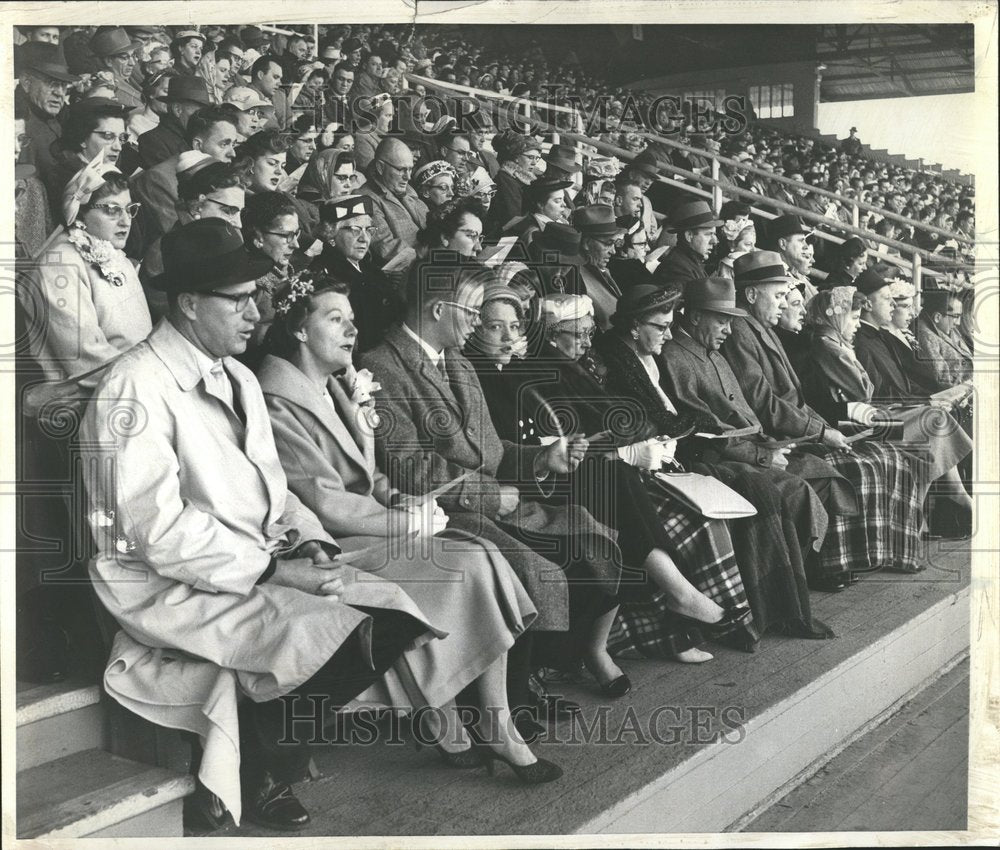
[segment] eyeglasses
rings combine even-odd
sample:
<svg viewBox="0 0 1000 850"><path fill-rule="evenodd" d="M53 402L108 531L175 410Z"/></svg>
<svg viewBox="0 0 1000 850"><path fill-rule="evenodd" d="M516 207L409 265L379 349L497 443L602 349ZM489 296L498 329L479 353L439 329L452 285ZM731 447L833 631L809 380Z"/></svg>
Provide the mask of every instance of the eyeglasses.
<svg viewBox="0 0 1000 850"><path fill-rule="evenodd" d="M234 294L211 290L202 294L223 299L234 303L234 312L239 313L243 313L247 308L251 300L255 293L255 291L239 294Z"/></svg>
<svg viewBox="0 0 1000 850"><path fill-rule="evenodd" d="M596 332L596 328L593 328L587 331L576 332L568 330L557 330L558 333L569 335L575 338L578 343L587 340L593 340Z"/></svg>
<svg viewBox="0 0 1000 850"><path fill-rule="evenodd" d="M456 307L466 312L475 318L478 318L482 315L480 310L457 302L449 301L443 301L442 303Z"/></svg>
<svg viewBox="0 0 1000 850"><path fill-rule="evenodd" d="M963 314L959 313L949 312L944 315L948 318L960 319Z"/></svg>
<svg viewBox="0 0 1000 850"><path fill-rule="evenodd" d="M443 190L454 191L453 183L447 181L443 182L429 184L427 186L427 190Z"/></svg>
<svg viewBox="0 0 1000 850"><path fill-rule="evenodd" d="M465 235L469 239L474 242L482 243L483 239L483 234L472 230L464 229L460 229L456 231Z"/></svg>
<svg viewBox="0 0 1000 850"><path fill-rule="evenodd" d="M340 229L349 233L353 238L357 239L363 234L370 238L372 237L375 231L375 226L368 226L364 227L356 225L346 225Z"/></svg>
<svg viewBox="0 0 1000 850"><path fill-rule="evenodd" d="M474 196L483 199L491 199L497 194L497 190L494 187L489 189L485 189L474 193Z"/></svg>
<svg viewBox="0 0 1000 850"><path fill-rule="evenodd" d="M110 131L102 131L94 130L93 134L98 136L108 143L113 143L116 139L123 144L128 143L129 137L127 133L117 134Z"/></svg>
<svg viewBox="0 0 1000 850"><path fill-rule="evenodd" d="M216 205L220 210L224 214L231 217L236 217L242 212L241 208L234 206L225 204L213 198L206 197L206 200Z"/></svg>
<svg viewBox="0 0 1000 850"><path fill-rule="evenodd" d="M466 150L456 149L449 146L447 149L458 155L463 158L468 159L476 157L476 151L471 150Z"/></svg>
<svg viewBox="0 0 1000 850"><path fill-rule="evenodd" d="M411 174L413 170L413 166L399 166L384 160L378 160L385 165L402 175L407 175Z"/></svg>
<svg viewBox="0 0 1000 850"><path fill-rule="evenodd" d="M595 241L605 247L610 248L621 248L624 244L624 238L610 239L595 238Z"/></svg>
<svg viewBox="0 0 1000 850"><path fill-rule="evenodd" d="M113 218L119 218L124 214L130 219L134 218L142 206L140 202L133 202L124 206L117 204L93 204L88 208L99 210Z"/></svg>
<svg viewBox="0 0 1000 850"><path fill-rule="evenodd" d="M332 176L342 182L348 181L352 179L353 174L348 174L338 173L334 172Z"/></svg>
<svg viewBox="0 0 1000 850"><path fill-rule="evenodd" d="M137 56L135 52L126 53L114 54L111 58L118 61L133 62L133 63L137 61Z"/></svg>
<svg viewBox="0 0 1000 850"><path fill-rule="evenodd" d="M532 164L539 162L542 158L541 156L536 154L535 155L523 154L521 155L526 159Z"/></svg>
<svg viewBox="0 0 1000 850"><path fill-rule="evenodd" d="M279 237L290 244L295 244L301 234L301 230L299 229L293 231L263 231L267 234Z"/></svg>
<svg viewBox="0 0 1000 850"><path fill-rule="evenodd" d="M670 329L669 325L648 321L644 322L641 323L654 328L661 334L666 334Z"/></svg>

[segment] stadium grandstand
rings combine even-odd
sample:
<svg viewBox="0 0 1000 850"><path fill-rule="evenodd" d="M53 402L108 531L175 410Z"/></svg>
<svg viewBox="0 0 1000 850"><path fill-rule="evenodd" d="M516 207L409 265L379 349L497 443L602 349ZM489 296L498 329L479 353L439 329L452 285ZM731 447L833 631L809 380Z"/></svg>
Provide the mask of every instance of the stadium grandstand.
<svg viewBox="0 0 1000 850"><path fill-rule="evenodd" d="M968 662L970 541L982 526L973 501L978 264L975 174L920 149L886 149L872 131L824 126L822 108L975 92L971 25L560 25L264 24L15 27L18 506L17 575L17 834L19 838L622 834L755 830L782 797L841 750ZM950 789L968 740L957 738L924 785L937 802L884 813L882 829L965 829L965 792Z"/></svg>

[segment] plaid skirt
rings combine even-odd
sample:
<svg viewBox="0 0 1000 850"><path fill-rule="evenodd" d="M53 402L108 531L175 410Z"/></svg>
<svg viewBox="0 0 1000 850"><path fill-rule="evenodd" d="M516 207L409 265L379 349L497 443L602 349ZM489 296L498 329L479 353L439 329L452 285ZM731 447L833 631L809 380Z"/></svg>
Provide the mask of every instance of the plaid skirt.
<svg viewBox="0 0 1000 850"><path fill-rule="evenodd" d="M748 604L727 523L723 520L705 518L679 501L650 474L643 472L639 478L660 522L660 545L673 560L682 574L704 594L725 609ZM673 655L704 642L706 638L701 631L681 621L667 608L665 593L655 592L646 599L635 599L621 604L608 640L608 651L613 657L661 657ZM626 590L630 571L624 570L621 596L630 597ZM748 621L743 627L754 628Z"/></svg>
<svg viewBox="0 0 1000 850"><path fill-rule="evenodd" d="M817 567L820 576L829 576L847 571L868 572L886 568L904 572L915 572L922 516L920 492L912 461L891 444L870 442L854 445L854 451L838 450L829 453L825 459L853 485L857 495L859 512L853 516L832 515Z"/></svg>

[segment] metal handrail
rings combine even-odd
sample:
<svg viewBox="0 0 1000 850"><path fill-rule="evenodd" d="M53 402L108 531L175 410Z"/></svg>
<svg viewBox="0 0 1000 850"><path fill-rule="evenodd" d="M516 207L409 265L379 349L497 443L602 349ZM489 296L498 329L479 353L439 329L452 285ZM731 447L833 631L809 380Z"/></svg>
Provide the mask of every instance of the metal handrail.
<svg viewBox="0 0 1000 850"><path fill-rule="evenodd" d="M640 132L638 135L682 150L689 153L759 175L771 181L787 185L796 189L805 189L810 193L830 198L851 206L873 212L883 217L925 230L930 230L940 233L946 237L974 246L975 241L967 236L942 229L901 215L889 210L877 207L866 202L844 196L827 189L791 179L760 168L702 149L697 149L676 141L648 132Z"/></svg>
<svg viewBox="0 0 1000 850"><path fill-rule="evenodd" d="M781 201L730 185L725 185L726 191L734 190L742 196L792 214L815 220L819 223L843 229L867 241L875 241L913 256L910 262L888 255L880 256L880 260L902 268L912 268L915 286L919 286L919 278L921 273L935 277L942 276L944 272L923 268L922 259L927 258L937 263L963 270L970 268L967 264L938 257L922 249L863 230L839 221L835 222L817 213L799 208ZM627 158L635 155L613 145L576 134L563 132L564 136L606 151L615 156L623 155ZM691 179L714 187L722 185L716 179L692 172L664 162L661 168L686 179ZM827 241L842 243L844 239L821 230L815 230L816 235ZM769 219L778 217L765 210L752 207L754 211ZM671 184L681 187L695 188L686 183L670 180ZM712 193L698 186L698 193L711 198ZM661 182L668 182L666 178L660 177Z"/></svg>
<svg viewBox="0 0 1000 850"><path fill-rule="evenodd" d="M663 139L667 144L703 157L715 160L712 178L686 170L669 163L658 162L657 168L714 187L711 195L716 211L718 198L723 188L728 193L763 202L768 206L853 234L868 242L874 241L909 255L911 262L898 261L890 255L881 255L880 260L905 268L909 265L914 285L919 291L922 273L937 277L945 273L924 268L924 259L958 270L969 270L969 264L935 255L915 246L900 242L840 221L834 222L822 215L730 184L722 184L718 176L718 161L725 161L736 165L735 161L670 140ZM425 85L447 91L459 91L476 100L493 97L514 103L529 105L537 102L435 80L407 73L408 78ZM581 134L563 130L548 122L537 120L552 132L607 153L629 162L637 155L614 145ZM817 229L816 234L825 240L839 243L845 240ZM761 171L767 177L799 187L806 185ZM556 105L540 104L543 108L572 113L570 109Z"/></svg>
<svg viewBox="0 0 1000 850"><path fill-rule="evenodd" d="M844 196L827 189L791 179L703 149L696 148L645 130L637 135L697 156L754 173L772 181L788 185L797 189L805 188L809 192L834 199L845 205L875 213L883 217L920 229L941 233L944 237L969 245L975 245L975 240L965 235L941 229L865 202ZM577 111L568 107L520 97L515 97L472 87L458 85L413 74L405 74L407 78L426 86L464 94L474 99L491 99L575 115L580 115ZM562 134L566 132L545 122L540 122ZM856 222L858 217L856 212L853 217Z"/></svg>

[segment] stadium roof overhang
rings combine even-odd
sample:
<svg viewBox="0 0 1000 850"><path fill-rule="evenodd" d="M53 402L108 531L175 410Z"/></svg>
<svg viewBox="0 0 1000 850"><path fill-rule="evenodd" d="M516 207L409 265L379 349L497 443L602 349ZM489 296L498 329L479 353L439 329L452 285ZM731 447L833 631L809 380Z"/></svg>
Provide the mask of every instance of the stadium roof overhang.
<svg viewBox="0 0 1000 850"><path fill-rule="evenodd" d="M821 79L820 100L824 102L974 92L974 28L965 24L929 25L914 24L898 25L712 25L642 26L642 41L629 40L627 31L621 33L608 70L619 80L633 80L629 87L654 87L680 73L760 66L790 62L814 62Z"/></svg>
<svg viewBox="0 0 1000 850"><path fill-rule="evenodd" d="M845 101L903 96L924 96L974 92L973 26L969 25L819 25L815 53L817 64L826 66L821 72L820 98L822 102Z"/></svg>

